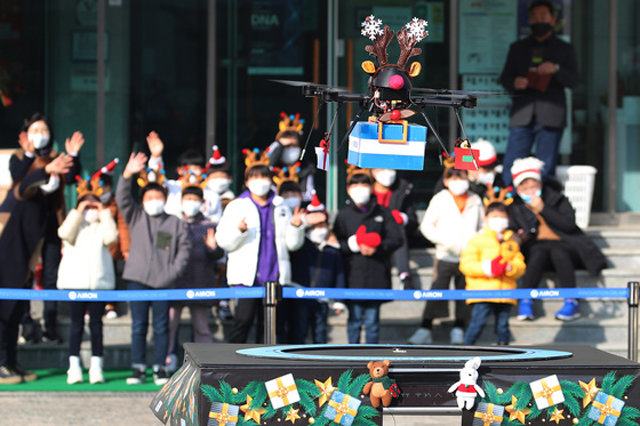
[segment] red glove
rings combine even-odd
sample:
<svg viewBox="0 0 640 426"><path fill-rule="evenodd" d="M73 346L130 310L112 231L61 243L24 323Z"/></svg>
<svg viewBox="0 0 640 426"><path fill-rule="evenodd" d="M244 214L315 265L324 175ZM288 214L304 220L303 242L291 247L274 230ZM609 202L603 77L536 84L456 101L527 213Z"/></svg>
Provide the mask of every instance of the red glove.
<svg viewBox="0 0 640 426"><path fill-rule="evenodd" d="M508 263L506 262L502 263L503 259L501 255L499 255L491 261L491 274L495 277L502 276L505 272L506 267Z"/></svg>
<svg viewBox="0 0 640 426"><path fill-rule="evenodd" d="M381 243L381 236L377 233L372 232L367 234L365 225L361 225L358 229L356 233L356 241L358 245L365 245L371 247L378 247Z"/></svg>
<svg viewBox="0 0 640 426"><path fill-rule="evenodd" d="M398 224L404 224L404 219L401 212L398 210L392 210L391 212L394 218Z"/></svg>

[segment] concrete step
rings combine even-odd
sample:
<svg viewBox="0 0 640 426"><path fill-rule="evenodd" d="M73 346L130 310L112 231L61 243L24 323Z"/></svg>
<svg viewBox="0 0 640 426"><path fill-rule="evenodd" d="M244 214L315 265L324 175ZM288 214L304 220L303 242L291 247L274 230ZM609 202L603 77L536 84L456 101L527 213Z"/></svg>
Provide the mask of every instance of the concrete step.
<svg viewBox="0 0 640 426"><path fill-rule="evenodd" d="M621 246L601 248L602 252L607 258L609 262L609 266L613 268L631 268L640 269L640 239L638 239L635 246ZM429 248L427 249L412 249L410 252L410 267L415 268L432 267L434 263L435 248Z"/></svg>
<svg viewBox="0 0 640 426"><path fill-rule="evenodd" d="M620 227L602 226L595 226L587 228L586 232L592 239L597 246L603 248L619 248L626 247L637 248L640 240L640 226L624 226Z"/></svg>
<svg viewBox="0 0 640 426"><path fill-rule="evenodd" d="M577 282L580 287L626 287L628 282L633 281L640 281L640 267L634 268L612 268L604 269L599 276L593 277L584 270L576 270L576 278ZM421 267L419 268L412 268L412 274L415 282L414 285L424 289L430 289L433 275L433 267ZM545 274L543 281L539 287L555 287L554 274ZM400 283L395 274L392 280L393 287L399 289Z"/></svg>

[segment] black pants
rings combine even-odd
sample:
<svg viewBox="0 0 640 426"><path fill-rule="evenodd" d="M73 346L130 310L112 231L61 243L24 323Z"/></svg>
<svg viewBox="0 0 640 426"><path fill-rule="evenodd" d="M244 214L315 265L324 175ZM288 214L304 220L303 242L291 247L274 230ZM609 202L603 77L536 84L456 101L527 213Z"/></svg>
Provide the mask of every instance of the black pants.
<svg viewBox="0 0 640 426"><path fill-rule="evenodd" d="M61 241L57 234L52 234L48 232L45 237L42 249L43 282L42 285L45 290L57 289L57 277L59 265L61 258ZM43 316L45 329L48 334L53 337L57 334L57 301L44 301Z"/></svg>
<svg viewBox="0 0 640 426"><path fill-rule="evenodd" d="M71 302L70 307L70 317L69 352L71 356L79 356L85 323L84 318L85 313L89 312L89 324L92 353L93 356L103 356L103 329L102 316L104 312L105 302Z"/></svg>
<svg viewBox="0 0 640 426"><path fill-rule="evenodd" d="M525 261L527 266L526 271L521 280L523 288L537 288L541 280L543 274L551 265L558 278L559 286L563 288L571 288L576 286L575 273L575 266L578 256L577 254L566 242L558 240L538 240L531 245L526 251Z"/></svg>
<svg viewBox="0 0 640 426"><path fill-rule="evenodd" d="M256 332L256 343L262 343L264 340L263 299L238 299L234 316L234 321L229 334L229 343L246 343L250 329L254 322L257 321Z"/></svg>
<svg viewBox="0 0 640 426"><path fill-rule="evenodd" d="M449 289L451 280L453 277L455 289L460 290L464 290L466 286L465 278L459 269L459 263L437 260L436 265L436 276L431 286L431 290L445 290ZM434 318L447 317L449 314L448 305L448 301L442 301L428 300L423 311L422 326L425 328L431 328L431 323ZM456 326L464 327L465 322L469 317L469 309L464 300L457 300L455 303L455 314Z"/></svg>
<svg viewBox="0 0 640 426"><path fill-rule="evenodd" d="M8 315L5 320L0 319L0 366L14 367L17 363L17 343L19 326L24 314L25 309L27 309L27 303L24 301L16 301L11 308L11 311Z"/></svg>
<svg viewBox="0 0 640 426"><path fill-rule="evenodd" d="M410 273L409 260L409 250L408 241L406 236L403 231L403 243L397 250L393 252L392 259L392 263L397 269L398 276L404 273Z"/></svg>

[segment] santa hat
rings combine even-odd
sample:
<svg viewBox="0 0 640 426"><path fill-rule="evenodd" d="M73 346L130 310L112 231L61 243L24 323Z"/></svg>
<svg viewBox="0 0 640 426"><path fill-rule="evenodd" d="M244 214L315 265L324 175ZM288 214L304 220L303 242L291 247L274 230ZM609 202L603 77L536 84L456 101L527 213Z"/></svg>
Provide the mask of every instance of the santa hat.
<svg viewBox="0 0 640 426"><path fill-rule="evenodd" d="M214 166L218 166L222 165L226 163L226 159L221 153L218 146L214 144L213 149L213 153L209 160L209 164L213 165Z"/></svg>
<svg viewBox="0 0 640 426"><path fill-rule="evenodd" d="M486 167L491 165L497 162L497 154L495 148L491 142L480 137L477 141L471 144L471 148L479 150L479 156L477 159L478 166L482 167Z"/></svg>
<svg viewBox="0 0 640 426"><path fill-rule="evenodd" d="M313 191L313 195L310 203L306 208L306 213L321 212L325 213L326 211L325 205L320 201L315 191Z"/></svg>
<svg viewBox="0 0 640 426"><path fill-rule="evenodd" d="M526 158L516 159L511 168L512 178L514 186L518 186L526 179L531 178L541 182L541 172L544 166L544 162L534 157L528 157Z"/></svg>
<svg viewBox="0 0 640 426"><path fill-rule="evenodd" d="M119 158L116 157L110 162L99 170L92 176L91 180L98 179L104 174L108 175L112 175L114 170L116 166L119 162Z"/></svg>

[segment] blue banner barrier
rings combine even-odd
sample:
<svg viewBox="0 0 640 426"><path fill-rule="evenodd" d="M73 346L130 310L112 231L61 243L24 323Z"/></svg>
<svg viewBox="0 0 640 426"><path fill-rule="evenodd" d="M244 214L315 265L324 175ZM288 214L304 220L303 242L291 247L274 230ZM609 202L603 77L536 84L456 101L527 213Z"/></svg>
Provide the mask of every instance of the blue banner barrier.
<svg viewBox="0 0 640 426"><path fill-rule="evenodd" d="M629 291L627 287L613 288L520 289L487 291L481 290L392 290L283 287L283 298L294 299L376 300L455 300L478 299L542 299L567 298L586 299L590 298L605 299L628 299ZM83 290L56 290L0 289L0 299L9 300L85 301L103 301L108 302L154 300L204 300L258 298L264 298L265 292L264 287L236 287L232 288L186 289L130 290L93 291Z"/></svg>
<svg viewBox="0 0 640 426"><path fill-rule="evenodd" d="M353 289L287 287L283 288L283 298L302 299L316 299L321 298L343 300L455 300L478 299L533 299L556 298L570 298L583 299L587 298L610 299L626 299L630 296L628 288L577 288L494 290L490 291L478 290L389 290L363 289Z"/></svg>
<svg viewBox="0 0 640 426"><path fill-rule="evenodd" d="M77 290L40 290L18 289L0 289L0 299L19 300L75 301L102 301L106 302L172 300L205 300L228 299L257 298L264 298L265 292L264 287L243 287L241 288L182 289L134 290L107 290L99 291Z"/></svg>

